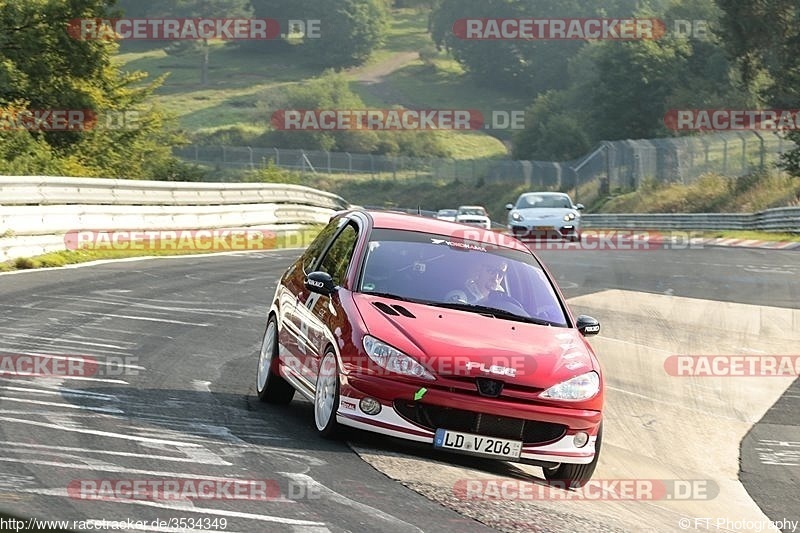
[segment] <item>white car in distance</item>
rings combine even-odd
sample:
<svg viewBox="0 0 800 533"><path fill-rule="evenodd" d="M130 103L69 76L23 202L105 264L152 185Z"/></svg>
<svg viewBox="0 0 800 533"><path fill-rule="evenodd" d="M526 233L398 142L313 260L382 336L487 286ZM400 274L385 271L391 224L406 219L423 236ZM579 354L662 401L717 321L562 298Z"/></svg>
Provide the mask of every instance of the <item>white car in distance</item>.
<svg viewBox="0 0 800 533"><path fill-rule="evenodd" d="M491 221L487 212L483 206L471 205L459 206L456 214L455 221L459 223L477 226L491 230Z"/></svg>

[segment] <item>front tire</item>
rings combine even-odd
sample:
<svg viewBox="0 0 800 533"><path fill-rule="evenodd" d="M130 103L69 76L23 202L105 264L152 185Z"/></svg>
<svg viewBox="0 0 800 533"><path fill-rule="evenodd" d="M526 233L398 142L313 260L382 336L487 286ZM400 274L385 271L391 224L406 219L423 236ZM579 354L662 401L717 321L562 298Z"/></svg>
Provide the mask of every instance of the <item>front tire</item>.
<svg viewBox="0 0 800 533"><path fill-rule="evenodd" d="M338 437L341 432L341 426L336 419L336 413L338 409L340 396L339 387L339 375L337 362L335 354L329 349L325 354L320 365L315 388L314 408L315 424L320 436L331 439Z"/></svg>
<svg viewBox="0 0 800 533"><path fill-rule="evenodd" d="M595 455L592 461L587 464L581 464L563 463L556 467L550 468L543 468L545 478L549 481L563 483L565 488L578 488L582 487L588 483L592 476L596 468L599 458L602 440L603 427L601 423L595 444Z"/></svg>
<svg viewBox="0 0 800 533"><path fill-rule="evenodd" d="M256 383L256 391L259 399L263 402L286 405L291 402L295 393L295 389L281 376L272 370L276 364L274 360L278 353L277 328L275 317L271 316L266 327L259 354Z"/></svg>

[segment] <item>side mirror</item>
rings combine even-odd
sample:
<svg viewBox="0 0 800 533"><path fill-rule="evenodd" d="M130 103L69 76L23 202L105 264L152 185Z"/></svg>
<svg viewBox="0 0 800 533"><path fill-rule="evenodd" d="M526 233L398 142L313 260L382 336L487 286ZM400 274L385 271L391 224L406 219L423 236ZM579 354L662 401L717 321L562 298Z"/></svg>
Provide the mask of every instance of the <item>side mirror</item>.
<svg viewBox="0 0 800 533"><path fill-rule="evenodd" d="M324 295L329 295L336 291L336 287L330 274L320 271L316 271L307 275L304 283L306 288L312 292Z"/></svg>
<svg viewBox="0 0 800 533"><path fill-rule="evenodd" d="M576 326L579 331L586 337L596 335L600 332L600 325L599 321L592 317L587 315L581 315L576 318Z"/></svg>
<svg viewBox="0 0 800 533"><path fill-rule="evenodd" d="M579 203L575 205L575 209L576 209L580 211L585 209L585 206L583 204Z"/></svg>
<svg viewBox="0 0 800 533"><path fill-rule="evenodd" d="M508 210L512 210L514 206L510 203L509 203L505 205L505 209Z"/></svg>

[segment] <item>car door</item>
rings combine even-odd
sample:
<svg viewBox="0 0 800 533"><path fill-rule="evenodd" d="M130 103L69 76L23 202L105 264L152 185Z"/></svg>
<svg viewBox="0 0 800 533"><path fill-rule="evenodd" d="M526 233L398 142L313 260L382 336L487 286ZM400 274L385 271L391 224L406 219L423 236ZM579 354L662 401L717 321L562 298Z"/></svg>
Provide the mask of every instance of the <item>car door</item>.
<svg viewBox="0 0 800 533"><path fill-rule="evenodd" d="M301 327L302 322L301 318L302 312L298 317L297 306L305 304L308 293L304 285L306 274L314 270L319 263L323 253L346 220L336 219L327 225L283 277L278 297L278 311L280 315L280 322L282 326L279 333L279 343L280 355L286 366L297 376L303 376L303 361L308 350L308 340ZM308 386L314 381L309 381ZM299 303L302 298L302 304Z"/></svg>
<svg viewBox="0 0 800 533"><path fill-rule="evenodd" d="M335 342L331 332L330 323L337 314L338 296L335 292L330 296L312 292L304 287L298 299L295 313L303 349L300 356L303 367L303 377L311 383L315 383L321 359L324 354L325 346L330 342ZM333 279L335 286L340 287L345 283L347 272L351 264L359 233L356 224L350 221L341 228L326 251L315 270L327 272Z"/></svg>

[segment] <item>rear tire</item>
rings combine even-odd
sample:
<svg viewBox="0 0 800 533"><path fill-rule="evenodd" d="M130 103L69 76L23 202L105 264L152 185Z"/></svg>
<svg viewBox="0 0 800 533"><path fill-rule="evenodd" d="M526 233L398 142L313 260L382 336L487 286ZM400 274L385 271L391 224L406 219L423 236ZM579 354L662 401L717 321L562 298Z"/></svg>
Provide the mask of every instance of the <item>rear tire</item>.
<svg viewBox="0 0 800 533"><path fill-rule="evenodd" d="M543 468L544 476L549 481L564 483L564 488L579 488L584 486L591 478L596 468L599 458L602 440L603 427L601 423L595 444L595 455L592 461L587 464L581 464L563 463L556 467L550 468Z"/></svg>
<svg viewBox="0 0 800 533"><path fill-rule="evenodd" d="M286 405L294 398L295 390L283 377L273 371L276 364L275 359L278 353L277 326L275 317L271 315L265 330L259 355L256 382L256 390L259 400L269 403Z"/></svg>

